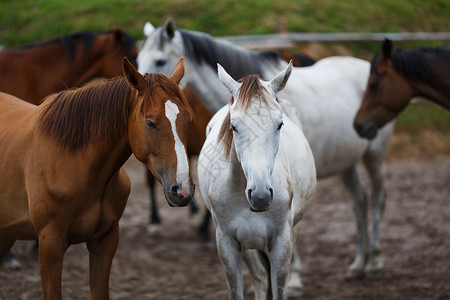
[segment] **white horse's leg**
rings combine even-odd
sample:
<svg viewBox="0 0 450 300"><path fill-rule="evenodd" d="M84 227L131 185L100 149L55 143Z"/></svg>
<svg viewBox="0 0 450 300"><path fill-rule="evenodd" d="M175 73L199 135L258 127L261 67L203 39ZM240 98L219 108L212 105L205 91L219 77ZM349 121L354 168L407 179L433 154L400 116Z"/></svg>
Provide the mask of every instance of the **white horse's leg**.
<svg viewBox="0 0 450 300"><path fill-rule="evenodd" d="M350 194L352 204L356 218L357 230L357 253L353 262L350 266L347 273L347 277L351 278L356 277L363 277L364 275L365 266L368 260L369 250L369 242L367 224L367 197L360 182L356 164L342 174L342 178L343 182Z"/></svg>
<svg viewBox="0 0 450 300"><path fill-rule="evenodd" d="M252 249L244 251L244 260L248 267L251 276L255 291L255 300L266 300L269 288L269 270L268 261L264 261L262 255L266 255L258 252L257 250Z"/></svg>
<svg viewBox="0 0 450 300"><path fill-rule="evenodd" d="M379 226L384 210L385 206L386 192L384 188L384 184L382 164L382 159L378 156L374 157L368 153L368 155L364 156L364 163L370 178L372 190L371 203L373 214L373 220L372 235L370 245L370 254L368 263L366 270L370 273L379 273L383 268L383 262L380 255L381 250L379 240Z"/></svg>
<svg viewBox="0 0 450 300"><path fill-rule="evenodd" d="M301 295L303 288L303 284L301 278L300 271L301 273L301 261L297 248L294 243L291 263L290 268L290 272L288 281L287 286L287 293L288 297L298 297Z"/></svg>
<svg viewBox="0 0 450 300"><path fill-rule="evenodd" d="M291 261L293 249L293 244L289 237L284 236L276 239L273 244L273 248L271 252L267 253L270 261L271 281L272 291L274 300L278 300L287 299L286 286L289 274L289 269Z"/></svg>
<svg viewBox="0 0 450 300"><path fill-rule="evenodd" d="M227 282L228 290L228 298L233 300L244 299L243 279L242 268L242 252L239 251L239 246L237 242L233 240L229 237L223 234L218 230L216 234L216 239L218 252L220 260L224 269Z"/></svg>
<svg viewBox="0 0 450 300"><path fill-rule="evenodd" d="M293 230L294 230L293 252L291 261L289 277L287 285L287 293L288 297L298 297L301 295L303 288L303 284L301 280L301 266L302 268L300 256L297 249L296 242L297 235L297 231L298 226L295 226Z"/></svg>

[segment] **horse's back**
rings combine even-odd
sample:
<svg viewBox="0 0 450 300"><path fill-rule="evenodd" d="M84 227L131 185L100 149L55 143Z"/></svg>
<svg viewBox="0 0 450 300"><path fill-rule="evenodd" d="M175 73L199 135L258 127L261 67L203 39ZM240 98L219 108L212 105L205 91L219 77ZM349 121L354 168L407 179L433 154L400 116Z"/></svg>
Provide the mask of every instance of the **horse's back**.
<svg viewBox="0 0 450 300"><path fill-rule="evenodd" d="M295 106L300 116L303 130L314 154L318 177L322 178L340 173L354 166L375 141L370 142L358 136L352 125L354 117L360 105L366 86L370 70L369 62L356 58L348 57L330 57L318 61L313 66L294 69L285 89L280 92L280 97L287 99ZM388 145L391 130L386 130L386 132L378 137L378 144ZM380 149L380 153L385 150Z"/></svg>

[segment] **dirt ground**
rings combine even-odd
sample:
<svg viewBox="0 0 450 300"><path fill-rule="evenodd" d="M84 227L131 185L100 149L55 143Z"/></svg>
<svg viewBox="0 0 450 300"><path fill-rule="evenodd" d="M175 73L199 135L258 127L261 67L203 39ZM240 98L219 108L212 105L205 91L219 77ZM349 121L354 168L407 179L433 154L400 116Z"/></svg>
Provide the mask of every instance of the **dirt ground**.
<svg viewBox="0 0 450 300"><path fill-rule="evenodd" d="M315 201L300 223L297 245L303 261L302 275L305 288L302 296L296 299L450 299L450 156L438 155L431 158L390 158L386 165L386 185L388 196L385 213L381 226L381 241L385 270L379 275L358 280L345 281L345 273L354 256L356 247L355 220L347 194L338 177L319 181ZM159 236L150 236L147 231L149 200L149 190L144 181L144 168L134 159L130 159L126 166L133 183L133 190L121 223L121 239L113 264L110 281L111 299L227 299L226 284L214 243L207 245L200 243L196 229L191 226L188 209L169 208L159 191L163 225ZM0 270L0 300L42 298L40 279L37 260L31 255L31 243L18 241L13 248L23 265L21 271ZM71 246L65 257L63 275L63 298L68 299L89 299L88 266L87 250L83 244ZM247 299L253 299L248 276L245 274ZM368 183L362 172L363 182Z"/></svg>

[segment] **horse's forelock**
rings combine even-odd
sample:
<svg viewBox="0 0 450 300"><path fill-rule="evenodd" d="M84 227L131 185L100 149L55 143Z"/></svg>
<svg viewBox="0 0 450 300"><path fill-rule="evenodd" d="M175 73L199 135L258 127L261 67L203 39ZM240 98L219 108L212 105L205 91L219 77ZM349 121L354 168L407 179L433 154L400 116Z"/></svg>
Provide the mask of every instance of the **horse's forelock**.
<svg viewBox="0 0 450 300"><path fill-rule="evenodd" d="M147 111L155 104L154 101L159 98L161 101L165 101L169 99L174 102L178 105L181 105L186 108L190 115L191 120L195 117L191 107L189 103L181 91L177 84L176 84L166 76L164 74L156 73L148 73L144 75L145 79L146 77L149 94L149 100L142 103L141 110L142 112ZM164 94L159 94L161 90ZM181 101L177 101L178 98Z"/></svg>
<svg viewBox="0 0 450 300"><path fill-rule="evenodd" d="M249 75L238 81L242 83L240 88L239 97L236 101L236 105L238 105L247 110L251 103L254 98L258 99L262 103L268 105L269 103L267 96L268 92L265 87L261 85L260 81L260 77L257 75Z"/></svg>

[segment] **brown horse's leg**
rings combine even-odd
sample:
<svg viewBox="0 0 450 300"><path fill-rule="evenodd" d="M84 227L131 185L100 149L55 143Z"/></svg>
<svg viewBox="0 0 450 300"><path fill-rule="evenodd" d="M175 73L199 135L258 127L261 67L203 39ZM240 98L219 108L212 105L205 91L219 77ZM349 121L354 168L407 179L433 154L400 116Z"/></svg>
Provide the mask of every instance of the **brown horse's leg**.
<svg viewBox="0 0 450 300"><path fill-rule="evenodd" d="M53 230L48 226L39 231L39 260L41 277L44 299L62 299L61 288L62 267L63 261L63 257L69 245L65 236L58 231Z"/></svg>
<svg viewBox="0 0 450 300"><path fill-rule="evenodd" d="M86 243L89 251L90 279L91 299L109 299L109 280L112 261L118 245L119 239L119 226L116 224L107 234L98 239Z"/></svg>
<svg viewBox="0 0 450 300"><path fill-rule="evenodd" d="M4 260L3 259L8 251L9 251L15 242L15 240L1 238L0 241L0 262Z"/></svg>

